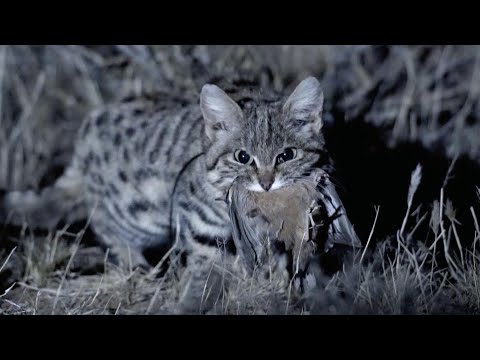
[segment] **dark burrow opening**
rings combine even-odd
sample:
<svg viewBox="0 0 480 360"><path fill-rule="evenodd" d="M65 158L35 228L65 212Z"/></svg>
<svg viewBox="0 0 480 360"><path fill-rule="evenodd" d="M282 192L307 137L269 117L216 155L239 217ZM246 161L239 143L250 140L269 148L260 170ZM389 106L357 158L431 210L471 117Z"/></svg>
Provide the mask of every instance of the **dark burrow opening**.
<svg viewBox="0 0 480 360"><path fill-rule="evenodd" d="M412 212L420 205L422 214L431 210L434 200L438 200L452 160L446 156L443 148L427 149L419 143L400 143L390 148L387 144L389 131L366 123L360 119L344 120L342 116L336 115L335 122L323 129L328 149L335 162L335 178L339 195L343 202L349 217L364 245L367 240L375 218L375 206L380 206L379 214L371 243L372 249L376 243L396 234L401 227L407 208L407 197L412 172L420 162L422 168L422 179L414 198ZM463 246L468 247L473 243L475 229L470 207L474 208L477 214L480 203L477 193L477 186L480 186L480 165L466 157L459 157L455 162L444 190L444 204L448 198L452 201L459 224L457 230ZM332 253L323 255L322 260L327 273L340 269L345 249L338 247ZM415 232L414 241L433 242L433 235L429 228L429 216ZM407 226L411 229L415 224L415 220L411 217Z"/></svg>

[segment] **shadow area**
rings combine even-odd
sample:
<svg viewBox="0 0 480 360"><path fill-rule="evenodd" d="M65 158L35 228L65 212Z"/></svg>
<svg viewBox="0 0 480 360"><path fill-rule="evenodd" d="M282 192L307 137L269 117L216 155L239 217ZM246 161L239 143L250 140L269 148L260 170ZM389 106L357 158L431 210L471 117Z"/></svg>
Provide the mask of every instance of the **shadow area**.
<svg viewBox="0 0 480 360"><path fill-rule="evenodd" d="M394 235L401 226L407 210L407 199L411 176L418 163L422 165L422 179L415 195L411 211L415 211L420 206L421 214L430 211L435 200L439 200L441 188L444 187L444 204L448 198L452 202L456 217L459 222L458 230L462 245L469 246L474 238L474 223L470 207L477 209L480 203L476 188L480 185L480 165L465 157L459 157L452 166L452 159L447 158L443 148L426 149L418 143L400 143L393 147L387 147L387 129L377 128L358 119L342 121L342 116L335 117L339 119L324 130L328 150L335 162L335 171L334 178L337 185L339 195L342 199L349 217L364 245L367 240L375 218L375 206L381 206L371 245ZM429 230L429 216L415 232L413 240L430 243L433 237ZM415 224L415 219L410 217L407 227L411 229ZM452 167L447 180L447 172Z"/></svg>

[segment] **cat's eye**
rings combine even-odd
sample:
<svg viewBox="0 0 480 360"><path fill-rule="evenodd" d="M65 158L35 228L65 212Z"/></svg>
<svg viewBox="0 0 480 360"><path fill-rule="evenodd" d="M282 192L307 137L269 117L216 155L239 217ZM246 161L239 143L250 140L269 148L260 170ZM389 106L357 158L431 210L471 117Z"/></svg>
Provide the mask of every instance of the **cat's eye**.
<svg viewBox="0 0 480 360"><path fill-rule="evenodd" d="M237 150L234 154L235 160L242 164L246 164L248 165L252 164L253 160L253 156L252 158L246 151L242 150Z"/></svg>
<svg viewBox="0 0 480 360"><path fill-rule="evenodd" d="M295 158L297 154L297 152L295 148L286 148L282 153L277 156L276 163L278 165Z"/></svg>

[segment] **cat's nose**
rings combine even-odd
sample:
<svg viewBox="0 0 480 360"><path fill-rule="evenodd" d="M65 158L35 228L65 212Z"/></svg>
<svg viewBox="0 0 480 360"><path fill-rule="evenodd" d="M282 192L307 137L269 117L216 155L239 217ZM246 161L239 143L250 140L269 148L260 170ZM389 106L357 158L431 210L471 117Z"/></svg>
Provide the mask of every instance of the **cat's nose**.
<svg viewBox="0 0 480 360"><path fill-rule="evenodd" d="M258 179L259 183L261 186L265 191L269 191L273 184L275 179L274 178L274 174L268 173L266 174L264 174L260 175Z"/></svg>
<svg viewBox="0 0 480 360"><path fill-rule="evenodd" d="M269 180L263 180L265 181L260 181L260 184L265 191L269 191L269 190L271 187L273 183L273 181Z"/></svg>

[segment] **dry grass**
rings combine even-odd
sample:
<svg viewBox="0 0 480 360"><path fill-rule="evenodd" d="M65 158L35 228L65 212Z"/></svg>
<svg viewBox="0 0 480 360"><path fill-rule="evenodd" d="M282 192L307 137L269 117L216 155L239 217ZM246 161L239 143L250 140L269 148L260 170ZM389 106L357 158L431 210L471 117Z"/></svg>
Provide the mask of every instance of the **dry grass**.
<svg viewBox="0 0 480 360"><path fill-rule="evenodd" d="M392 147L400 141L420 141L426 148L442 150L451 158L463 153L478 162L480 161L480 143L477 138L480 133L480 123L477 121L480 115L479 97L480 85L480 46L398 46L334 46L329 48L326 73L324 77L324 86L331 99L335 99L335 104L327 103L327 110L334 106L346 113L347 118L360 118L379 127L385 127L391 131L390 143Z"/></svg>
<svg viewBox="0 0 480 360"><path fill-rule="evenodd" d="M408 213L404 224L395 237L383 242L366 256L359 250L346 260L343 269L332 277L316 279L303 295L295 293L281 274L259 271L257 276L250 276L221 256L210 267L220 275L221 286L205 282L202 297L190 312L214 314L424 314L447 313L480 314L480 230L476 213L472 207L472 221L477 225L472 248L463 248L455 230L456 224L441 195L427 215L431 216L430 228L436 239L429 247L418 241L407 243L406 239L415 239L415 217ZM118 267L106 261L106 255L97 249L81 247L81 234L71 234L62 229L44 238L36 238L24 235L17 248L3 258L0 272L12 267L21 267L25 269L13 289L7 289L0 299L0 311L5 314L173 314L184 313L181 300L186 286L186 274L190 269L178 266L179 254L172 254L172 262L166 273L161 276L156 272ZM93 268L102 268L89 276L81 273Z"/></svg>

